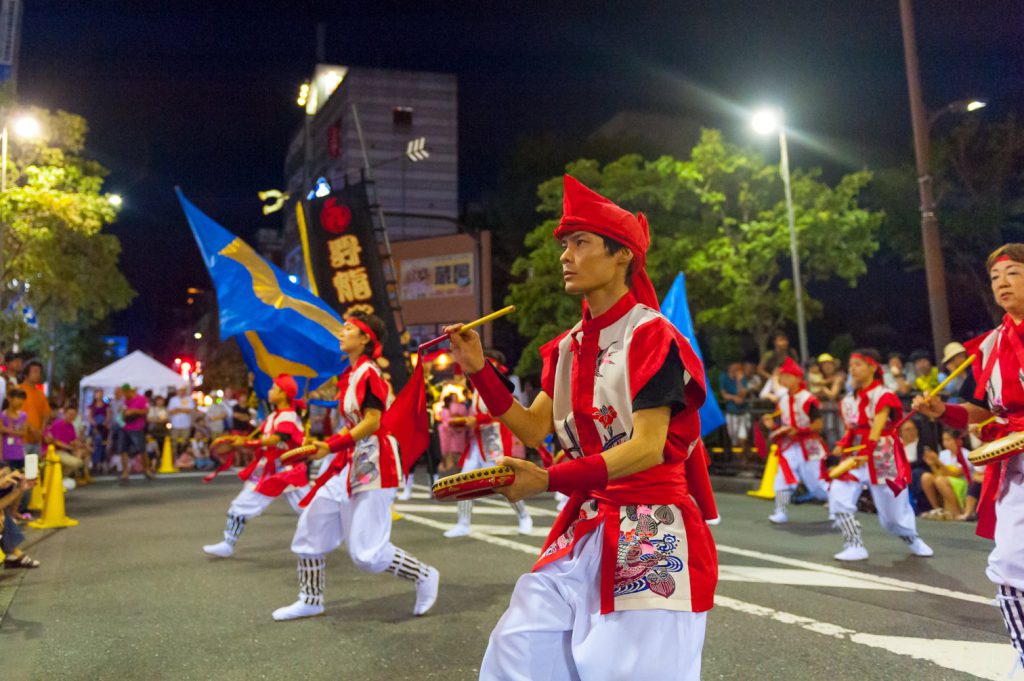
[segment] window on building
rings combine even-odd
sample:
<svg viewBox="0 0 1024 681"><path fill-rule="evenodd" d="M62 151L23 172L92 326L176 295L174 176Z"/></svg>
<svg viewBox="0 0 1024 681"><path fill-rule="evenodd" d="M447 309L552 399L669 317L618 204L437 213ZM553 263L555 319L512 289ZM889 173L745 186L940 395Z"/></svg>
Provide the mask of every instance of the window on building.
<svg viewBox="0 0 1024 681"><path fill-rule="evenodd" d="M393 108L393 123L396 128L411 128L413 121L413 115L414 109L410 107L397 106Z"/></svg>

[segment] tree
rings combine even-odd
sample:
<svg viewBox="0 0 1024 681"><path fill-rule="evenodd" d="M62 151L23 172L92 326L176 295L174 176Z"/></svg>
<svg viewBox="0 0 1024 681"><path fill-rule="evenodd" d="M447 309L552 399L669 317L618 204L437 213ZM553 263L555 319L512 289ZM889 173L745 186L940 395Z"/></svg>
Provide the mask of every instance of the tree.
<svg viewBox="0 0 1024 681"><path fill-rule="evenodd" d="M5 314L14 304L31 304L45 329L54 330L58 325L100 321L113 311L126 307L135 294L119 270L120 243L116 237L102 230L116 218L116 209L101 191L106 168L82 155L88 126L83 118L63 111L52 113L36 109L32 113L46 133L43 141L15 141L12 137L8 165L7 190L0 197L0 306L0 333L28 332L20 315Z"/></svg>
<svg viewBox="0 0 1024 681"><path fill-rule="evenodd" d="M986 310L994 322L1002 315L992 300L990 285L984 271L984 261L989 253L1005 241L1024 239L1024 129L1013 116L987 124L980 116L969 116L933 142L931 158L941 239L949 292L958 291L960 295L950 297L953 304L960 303L971 311ZM870 202L886 212L883 241L901 256L907 267L915 269L923 266L916 175L913 167L908 164L881 170L870 192Z"/></svg>
<svg viewBox="0 0 1024 681"><path fill-rule="evenodd" d="M705 130L687 160L664 156L652 161L630 154L601 167L597 162L583 159L569 165L569 172L589 186L631 210L645 212L652 229L652 245L648 254L648 271L657 289L665 290L678 270L685 270L697 323L713 329L754 335L759 348L766 348L772 328L795 318L795 304L789 266L789 240L782 186L777 167L766 163L758 153L727 143L718 130ZM860 207L858 197L872 176L866 171L848 174L832 187L822 181L818 170L793 173L793 196L804 283L838 277L852 286L866 270L865 260L878 249L877 234L883 214ZM516 369L523 374L536 373L540 363L535 349L579 319L579 301L552 293L562 285L557 242L550 236L558 220L552 217L526 237L527 254L514 262L513 274L523 280L512 285L509 300L520 306L516 318L521 333L532 340ZM561 211L561 178L554 178L539 186L540 211L557 217ZM809 318L820 312L821 303L804 295Z"/></svg>

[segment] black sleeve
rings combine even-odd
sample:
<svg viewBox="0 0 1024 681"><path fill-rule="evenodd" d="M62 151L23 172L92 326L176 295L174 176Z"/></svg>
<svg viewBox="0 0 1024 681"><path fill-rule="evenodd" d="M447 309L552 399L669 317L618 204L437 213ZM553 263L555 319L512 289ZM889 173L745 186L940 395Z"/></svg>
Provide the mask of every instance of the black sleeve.
<svg viewBox="0 0 1024 681"><path fill-rule="evenodd" d="M812 403L809 408L808 416L812 422L816 420L821 417L821 411L819 405Z"/></svg>
<svg viewBox="0 0 1024 681"><path fill-rule="evenodd" d="M988 410L989 406L986 400L979 400L974 395L977 385L976 379L972 370L968 369L965 373L965 377L959 392L959 397L964 401Z"/></svg>
<svg viewBox="0 0 1024 681"><path fill-rule="evenodd" d="M364 397L360 406L364 414L367 409L376 409L382 412L385 410L385 406L381 401L371 390L367 389L365 393Z"/></svg>
<svg viewBox="0 0 1024 681"><path fill-rule="evenodd" d="M684 370L677 348L673 342L668 352L665 361L661 367L640 390L633 400L632 405L633 411L669 406L673 416L680 412L686 405L684 374Z"/></svg>

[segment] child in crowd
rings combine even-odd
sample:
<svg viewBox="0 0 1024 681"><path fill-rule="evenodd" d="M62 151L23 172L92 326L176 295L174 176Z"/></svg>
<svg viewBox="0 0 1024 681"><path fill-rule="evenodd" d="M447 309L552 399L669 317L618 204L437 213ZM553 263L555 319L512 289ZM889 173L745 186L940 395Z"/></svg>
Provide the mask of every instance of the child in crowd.
<svg viewBox="0 0 1024 681"><path fill-rule="evenodd" d="M921 485L933 509L922 515L925 519L952 520L958 519L964 514L966 498L970 481L973 475L973 468L967 458L968 450L962 446L958 431L945 430L942 436L943 449L937 454L931 452L925 453L925 461L930 469L921 476Z"/></svg>
<svg viewBox="0 0 1024 681"><path fill-rule="evenodd" d="M4 464L15 470L24 469L24 453L23 440L26 430L27 414L21 410L27 395L21 388L13 388L7 394L3 410L0 414L0 435L2 435L2 459Z"/></svg>

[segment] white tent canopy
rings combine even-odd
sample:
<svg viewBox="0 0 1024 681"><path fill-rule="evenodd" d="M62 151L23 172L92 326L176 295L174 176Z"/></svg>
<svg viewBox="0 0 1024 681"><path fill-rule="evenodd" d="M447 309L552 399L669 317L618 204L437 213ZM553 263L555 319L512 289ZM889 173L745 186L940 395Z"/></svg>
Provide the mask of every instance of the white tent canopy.
<svg viewBox="0 0 1024 681"><path fill-rule="evenodd" d="M140 393L152 390L154 394L167 394L169 390L174 390L180 387L188 387L188 381L171 369L144 353L137 350L98 371L83 378L80 383L80 391L84 393L88 389L98 389L110 394L116 388L128 383Z"/></svg>

